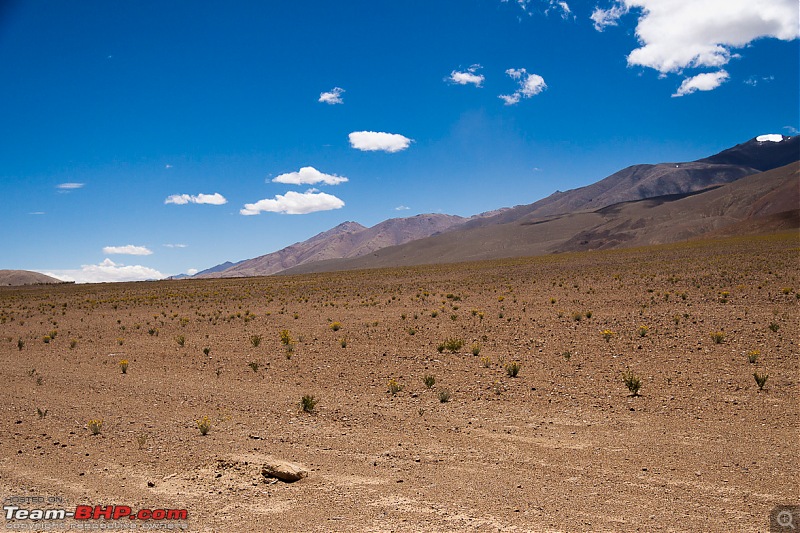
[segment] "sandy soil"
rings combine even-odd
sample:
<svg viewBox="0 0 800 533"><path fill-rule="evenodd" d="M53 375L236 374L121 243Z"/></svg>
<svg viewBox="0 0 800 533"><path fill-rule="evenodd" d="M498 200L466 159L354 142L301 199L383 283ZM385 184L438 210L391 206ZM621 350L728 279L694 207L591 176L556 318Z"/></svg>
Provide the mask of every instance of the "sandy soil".
<svg viewBox="0 0 800 533"><path fill-rule="evenodd" d="M798 396L798 238L796 234L627 250L442 266L287 277L0 289L0 407L0 489L5 497L63 498L66 510L79 505L126 505L136 509L187 509L189 531L766 531L773 506L800 503L800 404ZM260 475L265 456L296 462L309 469L309 477L295 483L275 482ZM632 396L621 377L627 369L641 378L640 396ZM319 401L311 414L299 409L304 394ZM450 338L464 340L454 353L438 346ZM33 526L30 520L0 520L0 527ZM196 422L206 415L213 424L203 437ZM769 374L764 390L759 390L753 372ZM291 337L291 359L279 334L285 328ZM100 434L91 435L87 422L102 418ZM519 374L510 378L505 366L517 361ZM436 378L431 389L422 380L427 374ZM65 530L77 523L69 519L57 526ZM154 524L122 520L118 526ZM403 389L389 393L391 378ZM125 375L119 366L121 359L130 361ZM713 341L712 332L722 332L722 343Z"/></svg>

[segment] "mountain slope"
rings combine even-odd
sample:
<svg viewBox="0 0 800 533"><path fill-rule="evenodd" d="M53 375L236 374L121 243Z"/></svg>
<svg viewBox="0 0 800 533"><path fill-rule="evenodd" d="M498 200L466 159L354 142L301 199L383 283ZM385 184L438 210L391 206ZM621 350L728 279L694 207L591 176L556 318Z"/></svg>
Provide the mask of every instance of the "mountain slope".
<svg viewBox="0 0 800 533"><path fill-rule="evenodd" d="M670 195L616 204L596 210L560 215L544 219L531 215L508 223L474 227L465 226L444 234L380 250L368 256L347 260L336 260L304 265L284 272L288 274L350 269L416 265L547 254L557 252L600 249L681 241L706 235L737 234L795 228L800 224L800 165L796 162L764 173L753 174L729 184L711 187L701 192Z"/></svg>
<svg viewBox="0 0 800 533"><path fill-rule="evenodd" d="M378 249L401 244L446 231L462 223L465 219L457 216L437 214L428 214L405 218L390 219L368 228L354 222L347 222L302 242L294 244L281 250L242 262L224 271L197 277L232 277L270 275L298 265L338 258L352 258L371 253Z"/></svg>
<svg viewBox="0 0 800 533"><path fill-rule="evenodd" d="M658 196L687 193L702 190L708 187L732 182L752 174L787 165L800 157L800 136L782 137L780 142L758 141L758 137L709 157L692 162L634 165L619 171L595 183L565 192L559 191L543 199L528 205L517 206L497 216L467 223L467 227L473 227L507 223L528 216L547 217L587 210L592 211L613 204Z"/></svg>

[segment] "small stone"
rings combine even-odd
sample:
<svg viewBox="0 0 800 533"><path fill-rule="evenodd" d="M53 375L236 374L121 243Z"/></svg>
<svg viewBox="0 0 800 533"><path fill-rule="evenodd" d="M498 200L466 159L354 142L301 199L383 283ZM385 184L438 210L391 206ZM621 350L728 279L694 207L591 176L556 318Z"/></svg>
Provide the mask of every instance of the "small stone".
<svg viewBox="0 0 800 533"><path fill-rule="evenodd" d="M147 484L147 486L151 488L154 487L155 487L155 483L152 481L148 481Z"/></svg>
<svg viewBox="0 0 800 533"><path fill-rule="evenodd" d="M298 464L275 459L271 459L262 466L262 475L268 478L273 477L286 482L294 482L299 480L308 476L308 471L302 466Z"/></svg>

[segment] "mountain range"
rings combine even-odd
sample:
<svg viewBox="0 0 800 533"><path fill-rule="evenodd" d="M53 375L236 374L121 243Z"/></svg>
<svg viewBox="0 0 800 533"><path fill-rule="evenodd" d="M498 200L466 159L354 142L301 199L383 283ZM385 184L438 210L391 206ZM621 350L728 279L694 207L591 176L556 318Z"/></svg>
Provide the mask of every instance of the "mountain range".
<svg viewBox="0 0 800 533"><path fill-rule="evenodd" d="M534 203L496 210L467 218L443 214L427 214L387 220L368 228L350 221L278 251L235 263L224 263L198 273L194 278L240 277L462 261L673 242L704 236L760 232L800 227L800 177L797 163L800 158L800 137L769 136L760 136L706 158L690 162L632 165L592 184L564 192L559 191Z"/></svg>

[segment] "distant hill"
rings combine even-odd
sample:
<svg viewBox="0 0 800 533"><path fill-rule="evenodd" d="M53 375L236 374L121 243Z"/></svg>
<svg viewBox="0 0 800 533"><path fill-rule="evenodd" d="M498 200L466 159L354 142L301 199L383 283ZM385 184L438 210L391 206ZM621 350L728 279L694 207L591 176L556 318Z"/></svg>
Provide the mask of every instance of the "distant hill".
<svg viewBox="0 0 800 533"><path fill-rule="evenodd" d="M42 284L58 284L67 282L36 272L23 270L0 270L0 286L18 286Z"/></svg>
<svg viewBox="0 0 800 533"><path fill-rule="evenodd" d="M325 232L319 234L305 241L294 244L278 251L241 262L229 268L206 274L200 273L194 277L204 278L254 276L274 274L299 265L336 258L347 258L358 257L388 246L398 245L446 231L467 220L458 216L435 214L428 214L411 217L390 219L369 228L355 222L345 222Z"/></svg>

